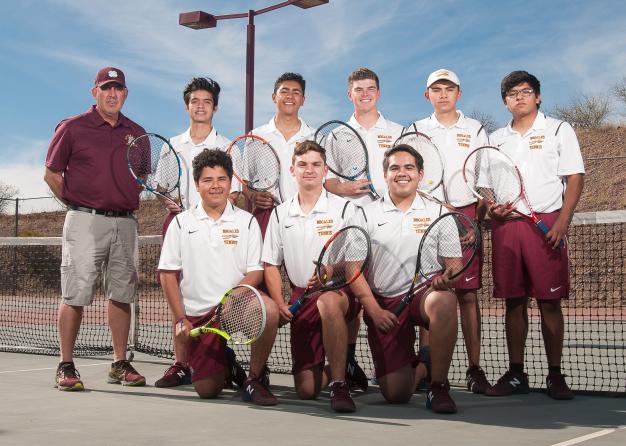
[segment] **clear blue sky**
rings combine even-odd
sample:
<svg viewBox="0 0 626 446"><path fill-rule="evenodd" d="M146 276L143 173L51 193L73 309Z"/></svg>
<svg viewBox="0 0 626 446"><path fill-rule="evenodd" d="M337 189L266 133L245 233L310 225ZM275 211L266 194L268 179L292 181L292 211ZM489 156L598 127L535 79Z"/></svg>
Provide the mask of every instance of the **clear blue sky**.
<svg viewBox="0 0 626 446"><path fill-rule="evenodd" d="M537 75L542 83L543 109L566 102L579 93L605 94L626 72L626 1L497 1L331 0L329 4L306 11L292 6L257 17L255 126L266 122L274 112L270 96L274 79L284 71L301 72L307 80L306 103L300 113L312 127L331 119L347 119L352 109L346 97L346 75L357 66L368 66L381 76L381 111L390 119L406 124L430 113L430 106L422 97L428 73L442 66L454 70L461 78L463 93L459 108L467 112L477 109L490 114L502 125L509 117L499 97L499 81L510 71L523 68ZM0 181L18 186L22 196L45 195L47 190L41 178L46 150L56 124L65 117L83 112L93 103L89 92L97 69L111 64L125 70L130 94L123 112L150 131L170 136L183 132L188 123L180 93L189 78L199 75L212 76L223 88L215 124L220 132L231 138L243 132L245 76L245 19L220 22L218 28L195 31L178 25L178 12L204 10L220 15L265 7L280 0L183 0L134 0L98 2L73 0L4 1L0 18L0 52L3 96L0 102L0 160Z"/></svg>

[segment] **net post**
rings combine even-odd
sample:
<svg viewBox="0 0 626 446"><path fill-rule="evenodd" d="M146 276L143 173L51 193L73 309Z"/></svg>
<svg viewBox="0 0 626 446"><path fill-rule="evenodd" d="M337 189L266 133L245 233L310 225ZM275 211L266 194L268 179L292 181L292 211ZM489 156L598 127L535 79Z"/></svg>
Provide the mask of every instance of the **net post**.
<svg viewBox="0 0 626 446"><path fill-rule="evenodd" d="M17 237L19 236L19 197L16 197L15 202L15 216L14 214L15 223L14 236Z"/></svg>

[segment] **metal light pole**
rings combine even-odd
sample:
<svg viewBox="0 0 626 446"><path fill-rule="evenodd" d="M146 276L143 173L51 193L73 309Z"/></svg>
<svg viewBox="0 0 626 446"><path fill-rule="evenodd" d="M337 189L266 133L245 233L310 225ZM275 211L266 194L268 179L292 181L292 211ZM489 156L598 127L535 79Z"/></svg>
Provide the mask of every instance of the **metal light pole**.
<svg viewBox="0 0 626 446"><path fill-rule="evenodd" d="M216 28L218 20L223 20L243 18L248 17L247 33L246 56L246 88L245 111L245 132L249 133L253 127L254 76L255 30L254 17L286 6L293 5L305 9L322 5L328 3L330 0L289 0L258 10L250 10L244 13L240 13L214 16L203 11L197 11L182 13L179 14L179 24L193 29Z"/></svg>

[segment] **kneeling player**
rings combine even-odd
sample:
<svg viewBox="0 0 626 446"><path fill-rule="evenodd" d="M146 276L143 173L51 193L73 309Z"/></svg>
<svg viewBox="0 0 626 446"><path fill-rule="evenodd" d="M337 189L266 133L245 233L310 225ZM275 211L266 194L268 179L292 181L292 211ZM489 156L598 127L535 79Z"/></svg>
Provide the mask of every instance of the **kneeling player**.
<svg viewBox="0 0 626 446"><path fill-rule="evenodd" d="M223 388L228 366L225 340L220 336L209 334L201 336L198 340L189 340L190 330L207 322L213 314L213 310L226 291L239 284L258 286L264 276L260 260L262 245L260 229L252 215L232 205L228 200L232 177L232 163L227 154L221 151L204 149L193 161L194 180L201 199L197 206L177 215L167 231L162 249L159 267L162 286L177 325L176 336L187 343L188 360L192 371L192 382L200 398L215 398ZM267 387L264 370L276 335L278 316L276 305L268 297L264 296L267 313L265 333L252 345L250 372L244 386L243 399L259 405L275 405L277 400ZM184 272L179 286L176 275L180 271Z"/></svg>

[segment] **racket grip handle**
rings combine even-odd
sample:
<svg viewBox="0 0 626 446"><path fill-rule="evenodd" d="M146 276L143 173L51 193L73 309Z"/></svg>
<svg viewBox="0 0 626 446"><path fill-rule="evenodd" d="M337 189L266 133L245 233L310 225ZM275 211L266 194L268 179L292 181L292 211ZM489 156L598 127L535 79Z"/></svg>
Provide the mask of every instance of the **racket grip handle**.
<svg viewBox="0 0 626 446"><path fill-rule="evenodd" d="M403 298L397 305L394 309L393 312L396 317L399 317L402 312L404 309L408 304Z"/></svg>
<svg viewBox="0 0 626 446"><path fill-rule="evenodd" d="M541 220L538 220L537 223L538 228L546 235L548 234L549 230L548 226ZM559 244L559 248L564 248L564 243L562 239Z"/></svg>
<svg viewBox="0 0 626 446"><path fill-rule="evenodd" d="M201 327L198 327L193 329L189 332L189 336L195 338L195 337L199 337L201 335L202 331L201 332Z"/></svg>
<svg viewBox="0 0 626 446"><path fill-rule="evenodd" d="M294 315L298 312L302 305L302 300L297 300L296 302L292 304L289 308L289 311Z"/></svg>

